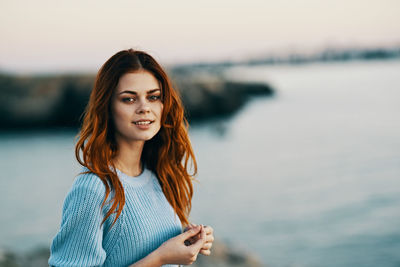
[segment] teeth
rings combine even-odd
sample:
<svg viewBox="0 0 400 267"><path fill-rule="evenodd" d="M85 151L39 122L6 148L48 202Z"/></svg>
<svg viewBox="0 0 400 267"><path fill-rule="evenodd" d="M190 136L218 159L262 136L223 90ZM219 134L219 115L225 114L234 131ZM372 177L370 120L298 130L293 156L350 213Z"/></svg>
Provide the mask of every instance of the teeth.
<svg viewBox="0 0 400 267"><path fill-rule="evenodd" d="M133 122L137 125L147 125L151 123L151 121L139 121L137 122Z"/></svg>

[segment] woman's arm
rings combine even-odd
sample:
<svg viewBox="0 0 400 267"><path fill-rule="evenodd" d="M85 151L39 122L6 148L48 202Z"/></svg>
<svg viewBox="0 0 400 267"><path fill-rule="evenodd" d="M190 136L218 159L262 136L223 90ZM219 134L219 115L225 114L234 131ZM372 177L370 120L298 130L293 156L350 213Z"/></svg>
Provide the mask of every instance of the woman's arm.
<svg viewBox="0 0 400 267"><path fill-rule="evenodd" d="M170 239L165 242L157 249L141 260L130 266L131 267L159 267L166 264L178 264L189 265L196 261L198 254L204 245L206 241L206 233L203 226L197 226L175 237ZM200 238L194 243L189 246L185 245L185 241L197 235L200 235Z"/></svg>
<svg viewBox="0 0 400 267"><path fill-rule="evenodd" d="M88 173L77 177L64 202L62 220L60 230L54 238L51 247L51 252L49 260L49 265L54 266L101 266L104 262L106 258L106 253L102 246L103 236L103 228L101 224L103 217L101 210L101 206L104 196L104 186L99 179L94 179Z"/></svg>

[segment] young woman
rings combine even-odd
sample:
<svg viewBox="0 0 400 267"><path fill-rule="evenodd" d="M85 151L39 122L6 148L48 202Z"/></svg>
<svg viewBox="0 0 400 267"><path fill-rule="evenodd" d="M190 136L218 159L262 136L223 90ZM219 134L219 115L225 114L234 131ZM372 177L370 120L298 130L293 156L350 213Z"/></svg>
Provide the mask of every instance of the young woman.
<svg viewBox="0 0 400 267"><path fill-rule="evenodd" d="M76 179L64 202L61 226L51 245L50 266L153 266L190 264L195 261L198 253L209 255L213 240L213 228L206 226L189 224L188 218L193 191L192 180L197 168L187 131L187 124L179 97L162 67L148 54L130 49L118 52L103 65L97 76L85 114L75 151L77 159L84 169ZM193 174L189 174L189 162L193 168ZM181 227L186 227L183 233Z"/></svg>

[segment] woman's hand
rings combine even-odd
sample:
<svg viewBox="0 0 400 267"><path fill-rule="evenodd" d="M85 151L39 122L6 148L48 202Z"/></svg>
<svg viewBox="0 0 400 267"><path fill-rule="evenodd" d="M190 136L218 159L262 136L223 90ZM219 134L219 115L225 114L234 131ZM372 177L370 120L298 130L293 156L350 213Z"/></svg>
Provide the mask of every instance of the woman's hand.
<svg viewBox="0 0 400 267"><path fill-rule="evenodd" d="M211 254L211 248L214 240L213 229L212 227L208 226L204 226L204 227L206 234L206 241L201 249L199 253L200 253L207 256ZM186 244L190 245L191 244L195 243L200 237L200 235L198 234L194 236L187 240ZM190 223L185 229L185 231L187 231L194 228L194 227L198 227L194 224Z"/></svg>
<svg viewBox="0 0 400 267"><path fill-rule="evenodd" d="M155 251L158 255L162 264L178 264L189 265L196 261L198 254L204 246L206 242L206 231L204 227L199 225L190 229L179 235L166 241ZM189 245L185 245L185 241L195 236L198 236L197 240Z"/></svg>

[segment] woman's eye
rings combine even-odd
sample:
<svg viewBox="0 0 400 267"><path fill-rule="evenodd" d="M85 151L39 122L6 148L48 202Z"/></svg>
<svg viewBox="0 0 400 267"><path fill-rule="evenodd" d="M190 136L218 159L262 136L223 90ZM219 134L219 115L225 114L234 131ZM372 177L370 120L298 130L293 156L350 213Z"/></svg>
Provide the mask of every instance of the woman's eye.
<svg viewBox="0 0 400 267"><path fill-rule="evenodd" d="M128 98L123 98L122 101L126 103L130 103L135 101L135 99L131 97L126 97Z"/></svg>
<svg viewBox="0 0 400 267"><path fill-rule="evenodd" d="M160 99L160 95L152 95L148 97L150 98L149 99L153 101L159 100Z"/></svg>

